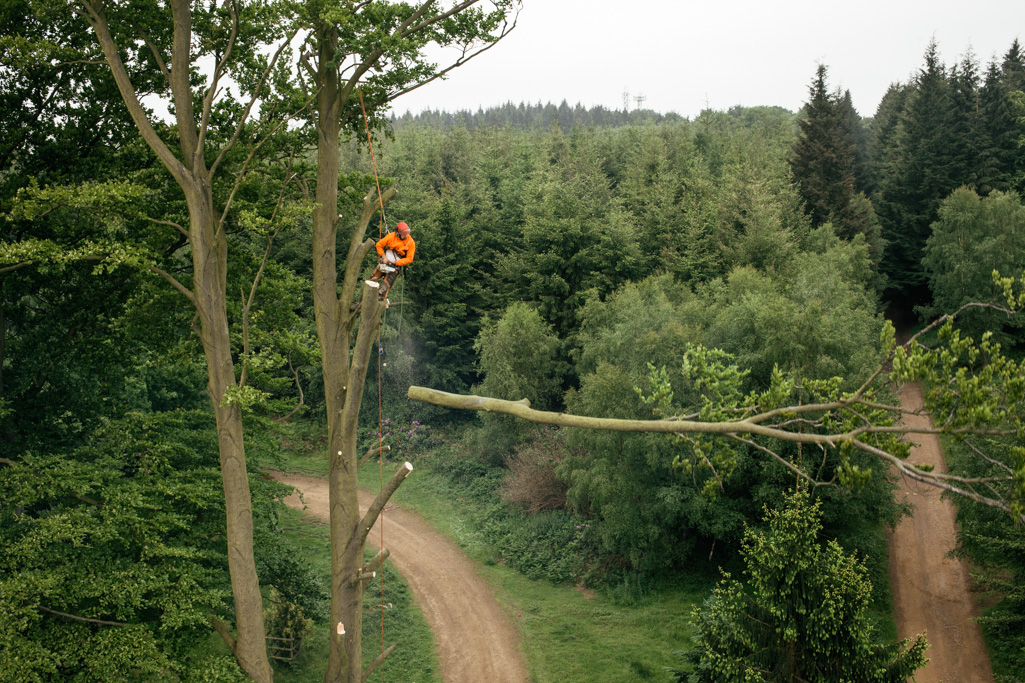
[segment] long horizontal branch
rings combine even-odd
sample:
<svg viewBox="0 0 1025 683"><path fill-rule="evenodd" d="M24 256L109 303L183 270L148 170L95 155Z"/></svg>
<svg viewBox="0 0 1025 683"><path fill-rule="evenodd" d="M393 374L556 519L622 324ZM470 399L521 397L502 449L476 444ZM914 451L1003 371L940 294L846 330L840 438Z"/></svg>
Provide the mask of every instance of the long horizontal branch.
<svg viewBox="0 0 1025 683"><path fill-rule="evenodd" d="M823 435L791 432L766 426L750 420L722 422L710 422L686 420L648 420L592 417L530 409L528 400L514 401L470 395L460 395L418 386L411 386L406 394L409 399L452 408L509 414L532 422L557 426L614 431L674 434L679 433L698 433L727 435L738 434L751 434L795 442L820 444L832 446L845 439L845 434Z"/></svg>
<svg viewBox="0 0 1025 683"><path fill-rule="evenodd" d="M986 505L1011 513L1010 507L1001 501L985 497L963 487L1009 481L1011 477L964 478L946 473L926 472L879 448L866 443L857 437L873 433L941 433L936 429L885 426L876 428L860 427L849 432L830 434L809 434L776 429L748 420L721 422L710 422L679 420L639 420L589 417L530 409L528 400L514 401L468 395L459 395L423 387L411 386L407 393L409 399L446 407L508 414L532 422L557 426L612 431L675 434L703 433L730 437L758 447L756 443L740 438L739 434L757 435L795 443L813 443L833 447L843 442L849 442L858 449L881 458L891 463L903 474L918 481L958 494ZM767 454L776 455L769 450L762 448Z"/></svg>

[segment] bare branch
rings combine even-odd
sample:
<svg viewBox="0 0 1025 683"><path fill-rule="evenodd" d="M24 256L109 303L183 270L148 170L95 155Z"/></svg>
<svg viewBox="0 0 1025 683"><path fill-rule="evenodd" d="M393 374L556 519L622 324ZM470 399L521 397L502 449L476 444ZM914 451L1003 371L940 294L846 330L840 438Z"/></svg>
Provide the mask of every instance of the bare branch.
<svg viewBox="0 0 1025 683"><path fill-rule="evenodd" d="M288 420L304 406L304 394L299 379L297 369L294 368L291 359L291 352L288 357L288 362L289 370L293 373L294 382L299 394L299 400L297 405L282 419L286 421Z"/></svg>
<svg viewBox="0 0 1025 683"><path fill-rule="evenodd" d="M217 232L222 231L234 199L248 170L249 165L259 150L267 141L271 139L278 130L297 115L310 104L311 99L307 99L301 108L285 117L280 121L260 140L250 149L249 153L235 176L235 181L226 201L222 212L217 224ZM295 176L289 176L286 184L295 178ZM289 161L290 169L292 160L290 157Z"/></svg>
<svg viewBox="0 0 1025 683"><path fill-rule="evenodd" d="M230 650L234 655L236 652L236 640L231 634L230 630L224 622L214 617L210 617L209 621L214 630L219 634Z"/></svg>
<svg viewBox="0 0 1025 683"><path fill-rule="evenodd" d="M195 297L193 293L174 277L159 267L149 264L143 266L148 270L155 273L166 280L188 299L190 303L195 304Z"/></svg>
<svg viewBox="0 0 1025 683"><path fill-rule="evenodd" d="M0 274L15 271L28 266L38 263L38 260L32 259L34 260L25 261L15 264L1 268L0 269Z"/></svg>
<svg viewBox="0 0 1025 683"><path fill-rule="evenodd" d="M108 626L129 626L130 624L122 622L103 620L83 617L55 610L39 605L35 606L41 610L60 616L80 621Z"/></svg>
<svg viewBox="0 0 1025 683"><path fill-rule="evenodd" d="M223 4L228 7L231 20L231 28L223 56L217 62L211 77L210 84L203 98L202 106L201 121L197 146L201 150L204 145L213 104L221 77L232 54L237 38L239 26L239 18L236 3L232 0L228 0ZM227 143L210 169L210 175L213 175L214 170L225 153L233 145L237 135L236 129L236 135ZM256 97L255 92L241 120L245 120Z"/></svg>
<svg viewBox="0 0 1025 683"><path fill-rule="evenodd" d="M295 29L280 45L262 74L251 95L245 110L236 127L230 140L224 145L217 158L211 166L211 176L220 164L226 155L233 147L237 141L247 121L268 77L285 49L299 30ZM305 109L311 100L308 100L300 110ZM286 118L287 121L296 115L294 114ZM275 131L279 128L280 124L273 130Z"/></svg>
<svg viewBox="0 0 1025 683"><path fill-rule="evenodd" d="M151 40L148 33L143 31L139 31L154 58L161 72L169 83L171 79L171 74L162 56L156 46Z"/></svg>
<svg viewBox="0 0 1025 683"><path fill-rule="evenodd" d="M992 464L997 466L1009 473L1013 475L1013 470L1004 463L989 457L980 449L966 439L962 441L976 454Z"/></svg>
<svg viewBox="0 0 1025 683"><path fill-rule="evenodd" d="M164 143L154 129L143 107L131 82L117 46L110 32L108 23L100 5L93 0L80 0L86 17L98 40L119 91L132 119L144 140L179 184L185 181L186 175L185 168ZM187 85L188 67L181 67ZM175 33L176 47L179 40L177 29ZM188 35L185 39L186 53L188 45ZM183 0L173 3L176 8ZM176 110L181 104L176 100ZM187 100L191 103L191 96Z"/></svg>
<svg viewBox="0 0 1025 683"><path fill-rule="evenodd" d="M357 467L361 466L376 454L380 453L383 451L390 451L390 445L372 445L359 460L357 464Z"/></svg>
<svg viewBox="0 0 1025 683"><path fill-rule="evenodd" d="M958 494L985 505L1002 510L1006 513L1012 513L1010 506L1000 501L993 500L980 495L969 489L959 487L944 480L951 480L959 483L966 482L980 482L993 480L966 480L948 475L944 476L934 472L926 472L911 465L897 457L883 450L856 440L852 443L859 449L888 461L902 474L916 481L954 493ZM1018 516L1021 522L1025 522L1025 514Z"/></svg>
<svg viewBox="0 0 1025 683"><path fill-rule="evenodd" d="M914 335L905 343L901 346L907 349L920 337L935 329L951 319L957 318L964 311L971 308L979 308L990 309L1010 315L1014 315L1015 312L1005 307L992 303L969 302L963 305L952 313L942 315Z"/></svg>
<svg viewBox="0 0 1025 683"><path fill-rule="evenodd" d="M358 538L360 543L364 542L370 531L390 497L413 469L412 463L406 462L399 468L385 487L379 493L360 522Z"/></svg>
<svg viewBox="0 0 1025 683"><path fill-rule="evenodd" d="M189 233L186 229L176 222L147 217L147 220L155 224L167 226L175 228L178 232L187 238L191 237Z"/></svg>
<svg viewBox="0 0 1025 683"><path fill-rule="evenodd" d="M518 11L511 23L507 22L503 27L499 35L475 51L469 52L465 45L460 57L450 65L442 69L428 78L414 85L400 90L388 96L389 102L405 94L443 77L449 72L465 64L493 47L515 29L518 21ZM465 2L454 7L447 12L408 30L401 35L407 36L446 18L469 7L475 2Z"/></svg>
<svg viewBox="0 0 1025 683"><path fill-rule="evenodd" d="M827 485L831 482L820 482L806 474L799 468L772 450L765 447L751 440L741 437L736 434L728 434L729 437L767 454L813 486Z"/></svg>
<svg viewBox="0 0 1025 683"><path fill-rule="evenodd" d="M393 644L385 650L362 672L361 679L361 683L366 683L366 682L373 671L397 648L397 644Z"/></svg>

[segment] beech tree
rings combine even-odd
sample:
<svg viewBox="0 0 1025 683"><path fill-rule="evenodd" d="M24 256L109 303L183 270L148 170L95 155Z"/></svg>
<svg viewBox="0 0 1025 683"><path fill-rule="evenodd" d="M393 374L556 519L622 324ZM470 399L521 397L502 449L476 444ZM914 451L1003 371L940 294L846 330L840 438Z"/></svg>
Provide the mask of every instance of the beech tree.
<svg viewBox="0 0 1025 683"><path fill-rule="evenodd" d="M388 102L443 75L490 48L515 26L514 0L493 0L486 11L479 0L463 0L445 8L432 0L410 3L376 1L348 4L312 0L303 5L300 13L307 35L299 58L301 90L316 98L311 117L317 132L317 158L313 221L313 290L327 411L332 570L330 655L325 681L363 682L387 653L363 670L361 659L362 596L368 579L388 554L385 548L366 565L364 561L365 540L386 502L412 468L407 462L381 491L365 515L360 514L357 496L357 427L366 375L384 305L379 302L376 289L360 283L365 257L373 251L375 240L365 236L374 215L384 216L385 203L397 194L396 188L364 190L359 183L345 183L347 205L340 203L339 139L345 132L360 134L380 126ZM452 61L439 67L423 54L431 45L454 49ZM342 219L355 221L348 233L344 260L339 263L337 247ZM357 313L349 310L360 288L363 301Z"/></svg>
<svg viewBox="0 0 1025 683"><path fill-rule="evenodd" d="M261 265L243 298L241 319L233 334L242 339L241 348L234 348L228 310L228 231L249 228L265 231L268 241L265 264L275 226L294 218L302 206L285 202L290 174L275 162L288 157L287 145L263 146L286 127L291 104L270 98L270 79L297 30L283 13L285 5L257 2L228 2L203 6L185 1L127 3L103 0L77 0L69 2L37 2L30 8L38 13L60 12L79 17L76 31L91 32L92 41L66 43L68 50L51 58L56 61L77 59L105 64L137 133L179 189L182 213L137 215L151 226L149 234L169 234L188 244L191 261L184 277L164 269L146 245L123 240L124 230L112 230L102 238L71 249L30 239L11 246L4 255L13 267L56 260L96 260L107 272L124 265L145 269L164 279L196 308L192 326L202 343L207 369L207 393L215 415L226 516L227 555L235 610L235 636L224 623L214 622L242 668L253 680L271 681L272 673L265 649L262 600L253 553L252 507L242 428L242 410L261 396L248 382L249 367L256 364L249 336L251 306L264 269ZM239 191L258 168L272 178L275 166L280 173L278 202L238 212ZM71 192L79 205L102 204L113 215L117 206L137 202L141 192L130 184L114 183ZM168 127L147 105L154 96L167 106L174 127ZM58 189L43 191L33 205L68 203Z"/></svg>

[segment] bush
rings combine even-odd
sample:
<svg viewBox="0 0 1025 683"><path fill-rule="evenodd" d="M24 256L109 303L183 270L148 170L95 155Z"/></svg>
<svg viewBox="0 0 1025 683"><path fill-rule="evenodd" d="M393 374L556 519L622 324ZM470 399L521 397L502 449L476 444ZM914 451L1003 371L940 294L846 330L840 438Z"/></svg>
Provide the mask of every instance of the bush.
<svg viewBox="0 0 1025 683"><path fill-rule="evenodd" d="M297 653L303 640L313 632L313 620L307 616L302 608L284 597L280 592L272 588L270 594L271 605L265 609L264 616L266 634L270 638L291 639L293 641L291 652Z"/></svg>
<svg viewBox="0 0 1025 683"><path fill-rule="evenodd" d="M498 543L506 563L533 580L546 579L556 584L579 581L586 573L588 557L593 546L590 524L565 511L542 512L534 516L511 518L507 527L508 531Z"/></svg>
<svg viewBox="0 0 1025 683"><path fill-rule="evenodd" d="M527 514L535 514L542 511L564 509L568 485L557 476L556 468L564 460L565 450L555 429L542 429L536 431L527 442L518 446L506 462L509 472L504 479L499 491L503 500L523 509Z"/></svg>

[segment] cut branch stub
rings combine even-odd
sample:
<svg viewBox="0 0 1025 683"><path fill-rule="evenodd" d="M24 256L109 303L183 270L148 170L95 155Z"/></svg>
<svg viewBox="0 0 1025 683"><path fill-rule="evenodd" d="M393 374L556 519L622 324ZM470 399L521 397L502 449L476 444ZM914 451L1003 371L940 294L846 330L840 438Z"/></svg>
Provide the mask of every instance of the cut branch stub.
<svg viewBox="0 0 1025 683"><path fill-rule="evenodd" d="M387 502L395 491L412 470L414 465L406 461L396 472L388 483L378 494L365 515L360 524L360 541L363 543Z"/></svg>

